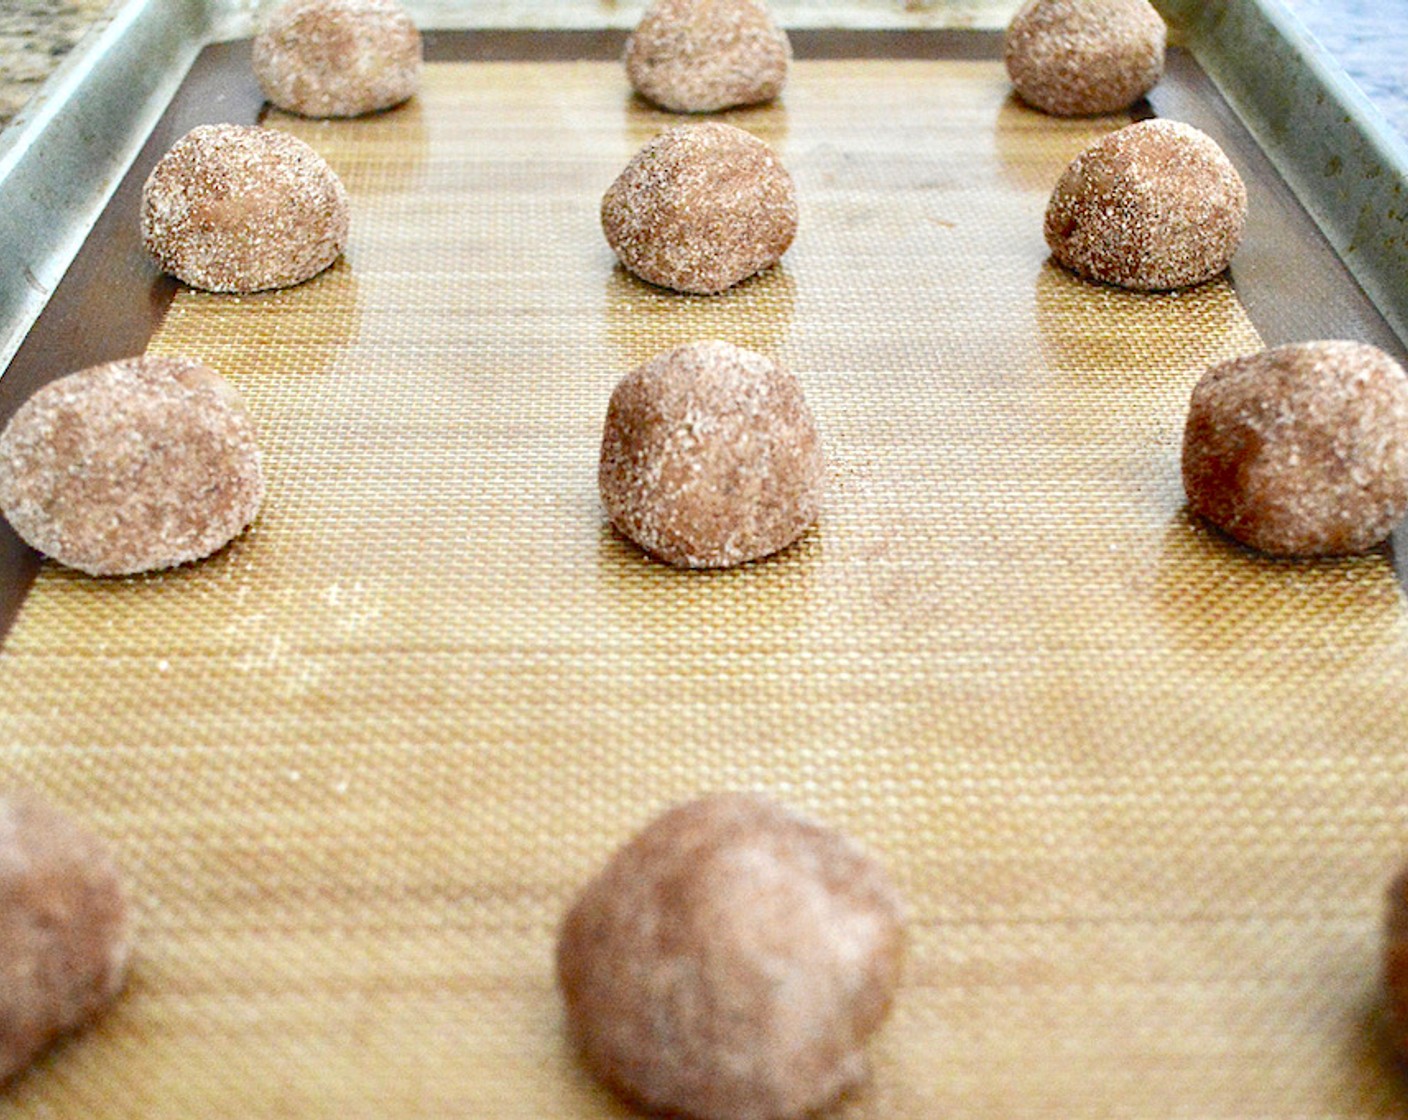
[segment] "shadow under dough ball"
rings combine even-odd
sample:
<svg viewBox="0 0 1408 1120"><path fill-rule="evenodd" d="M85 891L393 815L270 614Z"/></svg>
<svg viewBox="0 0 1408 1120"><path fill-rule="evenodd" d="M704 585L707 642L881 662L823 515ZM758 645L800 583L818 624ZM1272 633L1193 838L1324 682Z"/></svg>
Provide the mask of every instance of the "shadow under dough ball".
<svg viewBox="0 0 1408 1120"><path fill-rule="evenodd" d="M130 947L127 906L113 861L102 844L86 830L31 795L0 796L0 982L0 1084L24 1069L56 1038L89 1022L116 997L124 982Z"/></svg>
<svg viewBox="0 0 1408 1120"><path fill-rule="evenodd" d="M675 291L714 295L778 263L796 236L798 211L793 180L767 144L741 129L720 122L680 125L662 133L639 151L607 191L600 206L603 232L624 267L643 280Z"/></svg>
<svg viewBox="0 0 1408 1120"><path fill-rule="evenodd" d="M1183 479L1190 509L1246 545L1276 556L1324 556L1360 553L1385 539L1408 509L1408 375L1391 357L1374 347L1356 342L1324 341L1285 346L1219 364L1206 372L1193 390L1183 445Z"/></svg>
<svg viewBox="0 0 1408 1120"><path fill-rule="evenodd" d="M142 240L161 268L192 287L215 292L247 293L291 286L310 279L333 263L346 246L350 224L348 195L338 176L316 151L299 139L273 129L234 125L198 126L179 141L156 165L144 186L141 221Z"/></svg>
<svg viewBox="0 0 1408 1120"><path fill-rule="evenodd" d="M238 535L254 519L265 491L255 430L236 391L212 370L193 360L144 356L93 367L59 379L38 391L18 410L0 435L0 509L25 543L69 567L97 576L122 575L168 568L210 555Z"/></svg>
<svg viewBox="0 0 1408 1120"><path fill-rule="evenodd" d="M1168 290L1202 283L1226 270L1242 239L1247 209L1247 193L1240 176L1215 141L1192 126L1168 120L1151 120L1124 127L1087 147L1065 170L1052 193L1045 216L1045 239L1056 261L1084 277L1136 290Z"/></svg>
<svg viewBox="0 0 1408 1120"><path fill-rule="evenodd" d="M351 117L386 109L405 101L418 91L424 51L420 34L410 14L394 0L290 0L273 13L253 43L253 70L266 97L277 107L309 117Z"/></svg>
<svg viewBox="0 0 1408 1120"><path fill-rule="evenodd" d="M599 487L603 504L615 528L651 554L677 567L706 568L733 566L769 555L794 542L819 516L826 478L820 440L797 378L762 356L720 341L689 344L656 357L624 378L612 393L604 428L599 469Z"/></svg>
<svg viewBox="0 0 1408 1120"><path fill-rule="evenodd" d="M560 931L556 967L571 1032L591 1070L620 1093L652 1110L704 1120L779 1120L801 1117L829 1103L866 1076L865 1042L887 1017L898 982L904 946L901 901L880 866L840 834L804 820L759 796L726 793L691 802L661 815L618 852L575 902Z"/></svg>
<svg viewBox="0 0 1408 1120"><path fill-rule="evenodd" d="M1383 974L1386 1002L1386 1019L1391 1043L1400 1060L1408 1061L1408 867L1404 867L1388 889L1384 923Z"/></svg>
<svg viewBox="0 0 1408 1120"><path fill-rule="evenodd" d="M761 0L658 0L649 7L626 44L625 59L627 74L633 88L652 103L674 112L712 112L776 99L785 84L791 57L790 42Z"/></svg>
<svg viewBox="0 0 1408 1120"><path fill-rule="evenodd" d="M1117 112L1130 106L1155 86L1163 74L1167 31L1163 20L1148 0L1030 0L1014 17L1006 30L1004 55L1007 71L1020 98L1033 107L1056 116L1085 116Z"/></svg>

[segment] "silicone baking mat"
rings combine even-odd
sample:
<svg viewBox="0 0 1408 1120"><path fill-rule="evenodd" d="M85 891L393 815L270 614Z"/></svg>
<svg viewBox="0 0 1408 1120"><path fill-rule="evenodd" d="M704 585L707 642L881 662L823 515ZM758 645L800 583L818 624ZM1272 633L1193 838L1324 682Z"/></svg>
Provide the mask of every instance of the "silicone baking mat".
<svg viewBox="0 0 1408 1120"><path fill-rule="evenodd" d="M997 61L800 61L781 104L727 115L775 146L798 182L802 231L782 267L710 300L645 287L616 268L596 222L600 195L636 148L673 120L630 99L613 62L431 64L416 102L365 121L266 120L323 151L350 188L355 215L347 259L301 288L247 298L179 292L149 349L204 358L237 385L261 427L270 492L255 529L206 563L145 578L97 582L45 565L0 653L0 779L36 787L89 820L120 852L137 914L139 946L129 991L102 1024L56 1051L0 1098L0 1116L585 1117L628 1114L580 1072L564 1040L550 962L556 923L576 890L618 843L666 805L708 790L758 788L851 834L887 864L908 900L911 954L893 1018L872 1046L874 1077L839 1113L851 1117L1384 1116L1401 1113L1404 1089L1374 1027L1380 891L1407 848L1408 614L1386 550L1342 562L1274 563L1243 550L1184 516L1177 461L1187 394L1205 367L1263 342L1226 278L1178 295L1132 294L1082 283L1048 263L1040 226L1049 187L1076 151L1127 118L1056 122L1013 101ZM772 354L800 374L829 453L829 501L820 524L785 554L732 572L688 574L653 563L610 531L594 492L600 424L615 380L661 348L714 336Z"/></svg>

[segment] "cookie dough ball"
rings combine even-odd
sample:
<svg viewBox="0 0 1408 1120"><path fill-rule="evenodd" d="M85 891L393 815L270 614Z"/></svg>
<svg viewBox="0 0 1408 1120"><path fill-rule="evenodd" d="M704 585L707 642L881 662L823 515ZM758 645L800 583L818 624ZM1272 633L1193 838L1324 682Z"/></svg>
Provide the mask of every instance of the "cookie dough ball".
<svg viewBox="0 0 1408 1120"><path fill-rule="evenodd" d="M732 794L705 798L664 813L619 851L571 908L560 933L556 966L571 1031L592 1071L619 1092L649 1109L704 1120L778 1120L802 1116L829 1103L866 1074L863 1046L887 1015L899 978L904 942L900 901L880 866L837 833L800 819L761 797Z"/></svg>
<svg viewBox="0 0 1408 1120"><path fill-rule="evenodd" d="M59 1036L90 1021L117 995L123 984L130 949L127 907L114 863L103 845L85 829L30 795L0 797L0 1083L18 1073Z"/></svg>
<svg viewBox="0 0 1408 1120"><path fill-rule="evenodd" d="M1057 262L1085 277L1136 290L1164 290L1196 285L1225 271L1242 238L1248 198L1240 176L1215 141L1190 125L1164 120L1150 120L1123 128L1090 145L1068 166L1053 191L1045 216L1045 238Z"/></svg>
<svg viewBox="0 0 1408 1120"><path fill-rule="evenodd" d="M0 435L0 509L24 542L63 564L95 576L122 575L167 568L210 555L238 535L254 518L265 490L253 425L236 391L212 370L193 360L145 356L109 363L66 376L39 390L18 410Z"/></svg>
<svg viewBox="0 0 1408 1120"><path fill-rule="evenodd" d="M210 291L244 293L291 286L313 277L333 263L346 246L350 222L347 192L337 175L320 155L298 138L270 129L233 125L198 126L175 145L156 166L144 186L141 225L143 241L161 268L190 286Z"/></svg>
<svg viewBox="0 0 1408 1120"><path fill-rule="evenodd" d="M648 552L675 566L692 568L730 567L769 555L794 542L819 516L824 489L824 464L818 433L796 377L762 356L719 340L687 345L658 356L623 379L611 395L602 442L598 482L603 504L615 528Z"/></svg>
<svg viewBox="0 0 1408 1120"><path fill-rule="evenodd" d="M676 291L699 294L718 293L778 263L796 235L798 211L793 180L767 144L738 128L715 122L679 126L666 131L642 148L604 195L601 211L604 234L625 268L643 280Z"/></svg>
<svg viewBox="0 0 1408 1120"><path fill-rule="evenodd" d="M761 0L655 0L628 41L625 56L626 71L633 88L652 103L674 112L710 112L768 101L778 96L786 81L791 55L790 43Z"/></svg>
<svg viewBox="0 0 1408 1120"><path fill-rule="evenodd" d="M267 99L280 108L309 117L352 117L389 108L410 98L418 90L423 56L421 37L410 15L394 0L290 0L275 11L253 43L253 70Z"/></svg>
<svg viewBox="0 0 1408 1120"><path fill-rule="evenodd" d="M1110 113L1125 109L1151 90L1163 74L1166 39L1166 24L1148 0L1029 0L1010 22L1005 39L1005 63L1017 94L1028 104L1050 114L1069 117Z"/></svg>
<svg viewBox="0 0 1408 1120"><path fill-rule="evenodd" d="M1183 446L1183 478L1190 508L1246 545L1277 556L1322 556L1358 553L1384 540L1408 509L1408 375L1391 357L1370 345L1331 340L1286 346L1219 364L1205 373L1193 391Z"/></svg>

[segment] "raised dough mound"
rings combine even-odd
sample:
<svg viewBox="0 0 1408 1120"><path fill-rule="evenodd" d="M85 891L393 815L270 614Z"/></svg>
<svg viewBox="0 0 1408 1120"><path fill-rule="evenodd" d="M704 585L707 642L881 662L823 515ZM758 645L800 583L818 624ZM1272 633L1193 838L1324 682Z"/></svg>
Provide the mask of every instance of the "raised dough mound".
<svg viewBox="0 0 1408 1120"><path fill-rule="evenodd" d="M768 101L779 95L786 81L791 55L790 43L761 0L655 0L626 44L625 63L631 85L645 98L665 109L678 112L710 112Z"/></svg>
<svg viewBox="0 0 1408 1120"><path fill-rule="evenodd" d="M1057 262L1085 277L1137 290L1166 290L1198 284L1225 271L1241 241L1246 219L1247 193L1240 176L1215 141L1190 125L1166 120L1150 120L1123 128L1090 145L1066 169L1053 191L1045 216L1045 238Z"/></svg>
<svg viewBox="0 0 1408 1120"><path fill-rule="evenodd" d="M1284 346L1219 364L1205 373L1193 391L1183 446L1183 478L1190 509L1247 545L1277 556L1320 556L1359 553L1384 540L1408 510L1408 375L1390 356L1370 345L1346 341L1323 341Z"/></svg>
<svg viewBox="0 0 1408 1120"><path fill-rule="evenodd" d="M198 126L175 144L156 166L143 188L142 237L161 268L193 287L211 291L245 293L299 284L331 265L345 248L350 226L348 197L342 182L325 160L304 141L272 129L233 125Z"/></svg>
<svg viewBox="0 0 1408 1120"><path fill-rule="evenodd" d="M97 838L59 812L30 795L0 796L0 979L0 1084L22 1070L55 1038L90 1021L115 998L122 986L131 949L127 905L112 858Z"/></svg>
<svg viewBox="0 0 1408 1120"><path fill-rule="evenodd" d="M1154 87L1163 73L1167 32L1164 22L1148 0L1030 0L1010 22L1005 39L1005 61L1010 78L1022 99L1036 108L1057 116L1083 116L1115 112L1127 108Z"/></svg>
<svg viewBox="0 0 1408 1120"><path fill-rule="evenodd" d="M650 553L678 567L730 567L766 556L794 542L819 515L824 491L824 463L817 430L796 378L764 357L720 341L694 343L660 355L623 379L612 394L604 429L599 470L600 493L609 518L620 531Z"/></svg>
<svg viewBox="0 0 1408 1120"><path fill-rule="evenodd" d="M728 794L704 798L666 812L620 849L572 907L560 932L556 965L571 1031L588 1065L606 1082L647 1109L706 1120L780 1120L799 1118L831 1102L866 1073L863 1045L887 1016L899 978L904 940L900 901L880 866L838 833L798 818L759 796Z"/></svg>
<svg viewBox="0 0 1408 1120"><path fill-rule="evenodd" d="M394 0L290 0L275 11L253 43L253 70L267 99L280 108L309 117L351 117L389 108L414 96L419 86L423 53L421 36L410 15Z"/></svg>
<svg viewBox="0 0 1408 1120"><path fill-rule="evenodd" d="M0 509L25 542L61 563L93 575L120 575L167 568L207 556L237 536L255 517L265 489L254 427L234 389L211 369L193 360L146 356L109 363L63 377L39 390L16 412L0 436Z"/></svg>
<svg viewBox="0 0 1408 1120"><path fill-rule="evenodd" d="M794 183L769 146L754 136L729 124L711 122L678 126L659 135L635 155L604 196L600 213L605 236L625 268L648 282L679 291L697 294L716 294L776 264L794 240L799 219Z"/></svg>

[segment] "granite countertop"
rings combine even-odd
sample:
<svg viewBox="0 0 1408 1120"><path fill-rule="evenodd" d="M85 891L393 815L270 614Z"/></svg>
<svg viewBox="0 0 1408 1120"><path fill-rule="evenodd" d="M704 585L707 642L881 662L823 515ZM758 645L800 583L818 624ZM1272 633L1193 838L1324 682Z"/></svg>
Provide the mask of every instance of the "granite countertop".
<svg viewBox="0 0 1408 1120"><path fill-rule="evenodd" d="M7 123L40 87L61 60L88 30L96 24L109 5L109 0L5 0L0 15L0 127Z"/></svg>
<svg viewBox="0 0 1408 1120"><path fill-rule="evenodd" d="M1329 50L1402 136L1408 137L1408 67L1402 63L1408 55L1408 21L1399 0L1282 0ZM111 0L3 0L4 10L0 12L0 128L13 117L40 86L60 60L103 15Z"/></svg>

